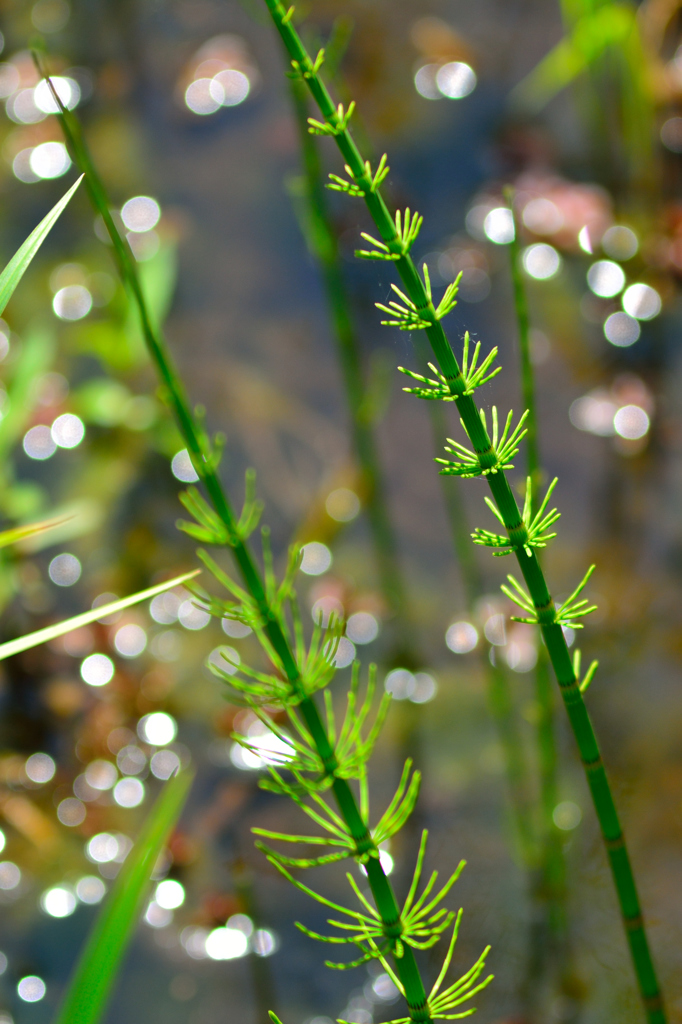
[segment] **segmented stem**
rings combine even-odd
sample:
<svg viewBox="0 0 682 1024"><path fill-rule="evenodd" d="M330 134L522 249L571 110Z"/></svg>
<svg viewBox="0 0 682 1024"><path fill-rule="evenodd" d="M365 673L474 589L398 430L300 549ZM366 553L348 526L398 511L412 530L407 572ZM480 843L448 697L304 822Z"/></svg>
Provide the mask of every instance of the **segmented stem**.
<svg viewBox="0 0 682 1024"><path fill-rule="evenodd" d="M53 88L53 96L60 109L60 120L73 159L84 175L93 206L103 219L112 242L119 272L124 283L129 289L138 311L145 340L157 371L167 390L167 397L190 455L215 511L232 537L231 547L245 586L266 623L265 633L280 659L287 679L300 698L298 710L308 729L327 773L333 777L338 764L330 740L315 702L305 694L293 652L277 620L273 617L262 577L249 548L237 535L235 515L219 479L202 430L193 413L162 333L152 322L138 277L134 257L119 233L111 215L108 197L85 143L77 118L63 106ZM363 821L354 795L346 779L334 778L332 789L339 809L359 851L373 851L366 867L370 887L387 936L400 934L400 911L392 887L379 859L377 846ZM406 1001L414 1024L428 1024L431 1020L427 1006L427 996L412 949L404 943L402 956L395 959L396 971L404 988ZM44 73L37 57L40 73Z"/></svg>
<svg viewBox="0 0 682 1024"><path fill-rule="evenodd" d="M665 1024L666 1016L645 930L636 886L616 808L593 727L579 688L561 626L555 620L555 607L535 552L516 546L515 554L533 602L583 764L608 855L640 992L649 1024ZM455 400L465 429L482 466L493 463L495 452L472 396L465 394L466 383L455 356L423 282L409 254L402 253L394 262L408 296L420 319L427 323L425 331L441 371ZM392 251L399 252L400 242L395 223L381 194L379 185L361 155L349 131L345 129L333 135L354 182L358 187L382 240ZM335 124L336 108L319 74L319 65L315 67L291 21L283 21L286 12L280 0L264 0L294 67L301 73L325 121ZM485 476L508 534L513 535L522 525L520 510L505 474L501 470Z"/></svg>

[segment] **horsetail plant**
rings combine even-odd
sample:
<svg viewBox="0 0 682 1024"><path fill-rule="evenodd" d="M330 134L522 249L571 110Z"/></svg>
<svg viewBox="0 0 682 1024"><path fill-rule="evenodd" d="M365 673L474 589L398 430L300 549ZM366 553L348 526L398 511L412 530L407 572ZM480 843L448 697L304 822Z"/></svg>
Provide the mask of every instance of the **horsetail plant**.
<svg viewBox="0 0 682 1024"><path fill-rule="evenodd" d="M293 9L286 10L279 0L264 0L291 61L291 76L304 80L345 161L346 180L334 175L329 186L363 199L384 244L397 257L393 262L407 294L399 292L405 303L393 318L405 329L424 329L436 361L456 404L472 449L464 449L455 441L455 458L445 469L460 475L480 475L486 478L528 590L514 580L512 598L527 613L523 618L540 626L581 757L607 851L642 1001L649 1024L662 1024L667 1019L644 925L637 890L620 822L598 744L562 630L562 625L582 626L580 620L591 610L586 600L580 596L592 569L561 608L556 607L537 557L505 471L511 456L507 435L503 452L497 449L498 440L489 437L484 415L478 410L442 324L442 318L455 302L450 285L447 304L434 307L427 276L420 276L379 189L390 170L384 153L375 172L361 155L347 127L341 125L338 112L319 73L325 58L321 49L313 62L292 23ZM519 442L518 425L512 436Z"/></svg>
<svg viewBox="0 0 682 1024"><path fill-rule="evenodd" d="M300 80L291 80L290 90L299 138L303 176L289 182L299 222L309 249L318 264L324 286L352 424L355 452L365 481L367 513L373 537L384 595L389 605L399 618L402 638L399 656L411 666L416 660L406 615L405 587L397 560L397 547L387 504L368 406L368 394L362 378L358 340L351 314L351 305L344 281L337 239L324 193L324 180L316 135L329 135L315 119L307 119L306 88ZM503 751L514 830L524 864L532 870L537 859L530 812L529 789L521 736L515 722L511 691L502 666L483 656L483 670L486 677L489 703ZM482 590L455 481L443 480L443 496L456 554L461 564L468 605L472 607ZM470 391L496 376L501 368L490 369L498 350L494 349L478 366L481 345L477 342L469 363L469 334L465 338L463 369ZM422 397L452 401L445 379L431 362L427 365L437 380L400 368L423 387L410 390ZM406 253L418 236L424 217L409 209L396 211L395 225ZM419 718L403 707L399 731L406 754L415 753L419 745ZM373 248L356 251L358 257L380 261L393 261L400 257L368 232L361 232L362 240ZM442 406L432 401L429 408L434 444L438 445L445 431ZM338 65L337 26L327 49L327 64ZM409 826L418 834L419 826L413 818ZM427 363L427 356L420 351L420 362Z"/></svg>
<svg viewBox="0 0 682 1024"><path fill-rule="evenodd" d="M457 1019L474 1011L457 1009L490 983L492 975L480 981L488 949L456 983L439 991L451 961L460 918L440 905L459 875L461 866L434 896L437 873L433 873L417 897L425 850L425 831L408 899L401 909L380 858L378 837L394 835L415 807L420 776L407 765L390 806L373 829L370 822L366 766L389 701L381 702L373 724L363 733L373 696L374 673L372 669L359 707L359 667L354 667L343 725L337 730L331 698L325 695L325 713L320 712L315 694L326 688L335 674L341 623L332 619L325 628L319 622L306 642L293 586L300 563L300 549L293 545L282 581L275 578L267 530L263 530L263 571L259 568L248 543L262 509L248 493L241 517L237 517L217 475L222 440L210 439L190 406L162 334L149 315L132 253L115 226L106 192L86 147L77 117L62 104L50 78L45 76L60 112L60 120L73 158L84 174L88 192L111 237L119 271L137 309L147 345L208 500L192 487L185 498L185 506L196 519L183 528L213 546L230 548L242 579L240 585L205 552L200 552L201 560L230 597L217 598L194 588L198 599L210 612L246 623L253 629L272 670L266 671L226 662L225 670L210 662L211 669L229 684L232 695L263 717L284 743L283 766L273 765L265 787L288 796L329 836L308 837L262 832L270 840L328 846L331 852L316 858L295 858L297 869L351 857L364 867L373 901L373 906L349 874L350 886L360 905L359 911L332 904L330 908L348 919L329 922L343 934L326 937L327 941L355 945L360 953L356 963L390 958L408 1009L406 1020L424 1024L436 1019ZM452 938L437 982L427 994L414 954L414 948L430 948L454 921ZM267 856L278 870L314 898L329 906L329 901L293 878L286 857L268 847ZM290 736L276 729L267 710L286 710L291 728ZM323 798L322 793L332 794L336 807ZM305 70L317 68L306 56ZM376 187L382 179L380 172L372 177ZM40 55L34 57L43 75Z"/></svg>

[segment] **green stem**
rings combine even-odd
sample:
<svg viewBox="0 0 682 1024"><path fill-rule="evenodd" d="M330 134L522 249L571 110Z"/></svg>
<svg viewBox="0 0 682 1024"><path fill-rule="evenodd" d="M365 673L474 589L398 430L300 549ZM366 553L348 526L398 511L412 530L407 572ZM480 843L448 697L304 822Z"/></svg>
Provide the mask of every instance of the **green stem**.
<svg viewBox="0 0 682 1024"><path fill-rule="evenodd" d="M504 757L506 777L516 834L523 863L527 870L531 872L537 860L535 838L532 825L529 802L528 769L522 741L514 711L511 688L506 674L499 664L491 664L485 653L481 657L488 663L484 666L486 677L489 708L497 730Z"/></svg>
<svg viewBox="0 0 682 1024"><path fill-rule="evenodd" d="M270 1010L277 1007L276 992L273 974L269 958L264 956L253 955L249 957L257 1024L273 1024L269 1015ZM246 863L240 857L230 866L234 886L246 913L251 919L256 930L264 926L255 890L253 875Z"/></svg>
<svg viewBox="0 0 682 1024"><path fill-rule="evenodd" d="M138 311L145 340L158 373L167 390L167 396L195 467L217 514L232 537L231 546L245 586L256 604L265 624L264 631L281 661L286 677L299 699L298 708L309 730L326 771L333 777L338 766L334 752L316 704L306 693L292 649L269 605L262 577L249 549L236 532L236 518L216 472L216 461L207 438L192 411L162 333L152 322L140 284L132 252L119 234L111 215L107 194L92 161L75 115L64 108L53 89L53 96L61 111L60 118L65 136L75 162L83 173L94 208L103 218L111 239L122 280L129 288ZM340 811L359 849L370 853L367 869L369 884L387 936L395 944L401 929L400 911L390 882L380 863L378 849L361 816L356 800L346 779L334 777L333 790ZM430 1024L426 993L411 947L403 944L403 956L394 958L396 972L404 988L406 1002L414 1024Z"/></svg>
<svg viewBox="0 0 682 1024"><path fill-rule="evenodd" d="M292 81L291 92L305 174L303 199L305 206L303 225L307 244L320 269L330 313L334 339L341 369L351 423L354 448L361 472L366 508L376 554L382 592L392 613L401 620L401 628L405 629L407 605L405 584L399 567L397 542L386 503L385 488L371 423L372 414L362 373L361 356L339 258L337 238L331 224L323 183L323 176L319 153L313 136L308 132L306 94L300 82ZM403 637L402 647L409 646Z"/></svg>
<svg viewBox="0 0 682 1024"><path fill-rule="evenodd" d="M383 241L396 256L395 265L404 286L420 317L428 323L425 332L455 401L466 432L476 452L508 534L519 536L522 522L518 505L504 472L496 468L496 455L472 396L465 394L466 384L450 344L411 257L405 253L394 221L348 130L340 125L337 111L327 90L280 0L264 0L290 57L296 64L334 137L357 186L362 189L365 202ZM664 1024L666 1018L661 993L646 936L636 886L615 805L593 728L577 681L561 626L556 622L556 610L535 552L520 546L515 548L516 557L533 602L583 764L608 856L641 997L649 1024Z"/></svg>
<svg viewBox="0 0 682 1024"><path fill-rule="evenodd" d="M542 473L538 437L538 420L535 389L535 383L530 348L530 323L527 298L521 271L518 221L514 213L513 199L514 193L513 189L504 190L514 218L514 237L509 246L510 261L520 354L523 407L529 411L525 426L527 430L526 439L527 472L531 482L531 506L533 514L538 506L538 495L542 480Z"/></svg>
<svg viewBox="0 0 682 1024"><path fill-rule="evenodd" d="M535 695L537 715L535 736L537 749L540 789L541 865L535 895L546 907L550 931L564 946L566 941L565 862L557 830L552 816L557 802L557 753L553 697L546 649L541 645L534 674ZM539 493L543 475L539 446L538 417L535 390L535 379L530 350L530 321L526 291L521 271L520 226L514 208L514 189L508 188L505 193L514 221L514 236L509 247L510 263L520 354L523 403L527 410L526 461L531 490L531 515L537 510L540 502ZM542 962L543 953L538 950L538 956L530 959ZM545 945L544 937L540 936L540 941Z"/></svg>
<svg viewBox="0 0 682 1024"><path fill-rule="evenodd" d="M540 801L543 835L543 862L542 866L543 886L549 906L550 926L555 933L562 934L566 929L565 886L565 864L559 835L553 820L553 812L558 802L557 773L558 760L554 718L553 695L547 652L541 645L535 672L535 686L537 722L536 739L537 743L540 781Z"/></svg>
<svg viewBox="0 0 682 1024"><path fill-rule="evenodd" d="M483 593L483 583L466 518L466 514L460 491L461 482L445 476L440 478L449 531L461 573L462 588L467 606L472 610L476 600ZM428 402L428 410L435 451L441 454L443 439L449 433L442 405L436 402ZM427 373L428 348L418 335L414 342L422 373Z"/></svg>

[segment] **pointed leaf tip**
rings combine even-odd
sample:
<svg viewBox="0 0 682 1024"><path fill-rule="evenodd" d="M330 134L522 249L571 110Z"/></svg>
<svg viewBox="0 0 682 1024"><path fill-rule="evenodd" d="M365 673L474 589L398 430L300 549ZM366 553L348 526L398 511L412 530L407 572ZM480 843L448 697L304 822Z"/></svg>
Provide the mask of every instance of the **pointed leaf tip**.
<svg viewBox="0 0 682 1024"><path fill-rule="evenodd" d="M0 644L0 661L49 641L142 601L153 597L177 585L183 584L198 575L202 570L194 570L175 578L122 599L94 608L89 611L2 644Z"/></svg>
<svg viewBox="0 0 682 1024"><path fill-rule="evenodd" d="M24 242L6 266L0 275L0 315L1 315L33 258L82 181L82 174L75 183L44 218Z"/></svg>

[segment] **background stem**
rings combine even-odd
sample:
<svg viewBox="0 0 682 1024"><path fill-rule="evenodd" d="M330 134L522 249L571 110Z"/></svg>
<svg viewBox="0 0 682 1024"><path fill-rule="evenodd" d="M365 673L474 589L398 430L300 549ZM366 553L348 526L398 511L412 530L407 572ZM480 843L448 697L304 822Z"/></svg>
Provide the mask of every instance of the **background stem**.
<svg viewBox="0 0 682 1024"><path fill-rule="evenodd" d="M363 494L374 547L382 593L391 613L400 620L401 654L408 651L408 661L413 662L414 635L408 612L407 591L400 567L397 542L386 499L386 491L372 424L375 413L363 377L362 358L356 330L350 311L351 305L343 277L336 234L333 228L325 195L320 157L314 136L308 132L306 90L301 82L292 81L290 88L304 170L303 188L300 198L305 208L300 218L308 246L320 269L329 311L333 336L342 376L350 420L354 452L361 472Z"/></svg>
<svg viewBox="0 0 682 1024"><path fill-rule="evenodd" d="M547 649L540 643L533 678L535 697L535 738L540 789L539 796L539 840L540 862L531 887L531 897L537 911L533 915L529 964L529 986L535 986L538 976L542 977L553 960L562 965L563 974L568 975L568 938L566 916L566 867L559 834L553 819L553 813L558 801L557 771L558 767L554 697L551 685ZM540 505L540 490L544 477L539 446L539 423L530 336L530 320L526 290L521 269L520 226L514 204L514 188L508 187L505 193L514 222L513 238L509 246L510 264L519 349L523 405L528 410L526 444L527 476L531 490L531 516Z"/></svg>

